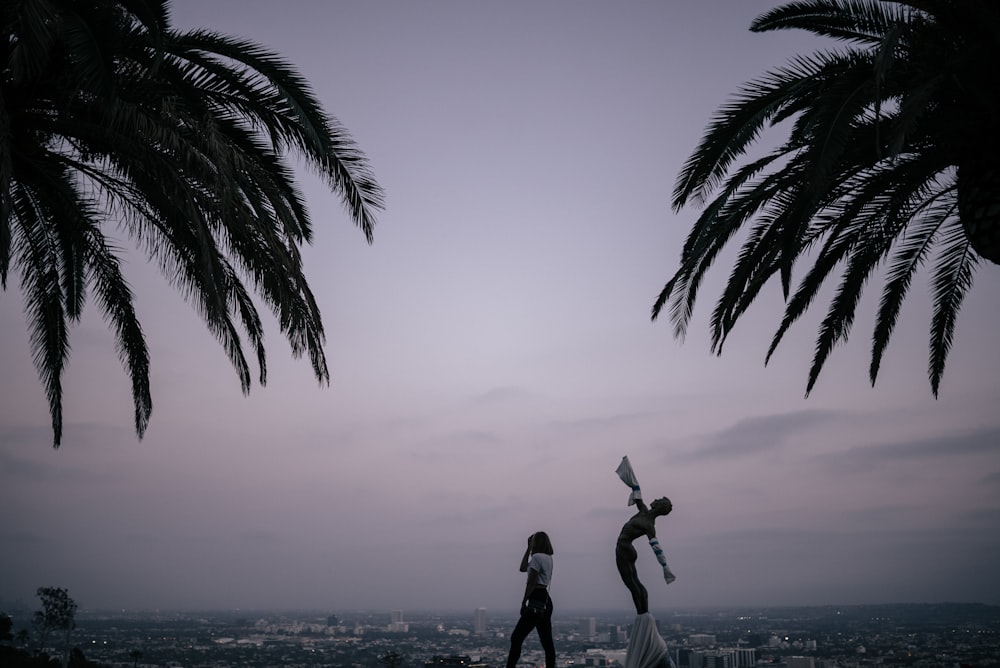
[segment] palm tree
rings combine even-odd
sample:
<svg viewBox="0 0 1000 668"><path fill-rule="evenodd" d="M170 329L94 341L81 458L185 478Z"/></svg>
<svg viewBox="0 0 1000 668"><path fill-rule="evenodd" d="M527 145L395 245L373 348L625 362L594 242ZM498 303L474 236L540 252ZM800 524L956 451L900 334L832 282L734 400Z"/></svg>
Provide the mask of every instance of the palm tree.
<svg viewBox="0 0 1000 668"><path fill-rule="evenodd" d="M675 211L694 201L703 208L683 247L680 264L651 309L654 320L666 305L676 336L684 337L704 274L730 240L745 227L741 249L710 318L712 351L719 355L732 328L772 277L780 278L786 309L766 355L768 361L790 326L806 311L829 275L839 272L839 281L819 330L806 390L808 395L834 346L847 339L863 289L876 270L884 269L884 283L873 333L869 377L873 384L915 272L931 262L932 307L928 371L932 392L937 396L959 309L982 259L1000 264L1000 115L993 99L1000 87L1000 4L993 0L800 0L770 10L752 21L751 32L798 28L845 43L839 50L803 55L743 86L738 95L719 109L679 175L672 198ZM787 139L776 148L738 164L765 127L787 127ZM809 265L793 288L793 269L800 258Z"/></svg>
<svg viewBox="0 0 1000 668"><path fill-rule="evenodd" d="M167 0L5 0L0 6L0 71L0 284L5 290L10 270L20 277L34 361L48 398L56 448L62 436L62 373L69 354L68 329L92 297L114 333L120 358L131 378L136 432L141 439L151 414L148 348L121 265L122 252L112 233L127 235L161 268L166 278L193 303L235 367L245 394L253 382L246 351L255 354L260 384L267 382L262 325L253 293L274 313L295 357L307 354L319 383L329 383L320 312L303 273L299 247L312 239L312 224L285 154L297 153L324 178L370 243L382 195L363 155L336 120L326 114L307 83L286 61L251 42L202 30L179 32L170 27Z"/></svg>

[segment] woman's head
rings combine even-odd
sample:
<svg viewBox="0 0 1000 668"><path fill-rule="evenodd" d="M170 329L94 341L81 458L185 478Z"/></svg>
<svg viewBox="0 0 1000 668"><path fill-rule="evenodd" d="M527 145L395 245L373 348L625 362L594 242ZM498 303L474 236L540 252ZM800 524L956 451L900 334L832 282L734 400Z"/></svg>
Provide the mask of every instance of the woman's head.
<svg viewBox="0 0 1000 668"><path fill-rule="evenodd" d="M549 536L544 532L540 531L533 534L531 552L534 553L542 553L552 555L553 553L553 548Z"/></svg>

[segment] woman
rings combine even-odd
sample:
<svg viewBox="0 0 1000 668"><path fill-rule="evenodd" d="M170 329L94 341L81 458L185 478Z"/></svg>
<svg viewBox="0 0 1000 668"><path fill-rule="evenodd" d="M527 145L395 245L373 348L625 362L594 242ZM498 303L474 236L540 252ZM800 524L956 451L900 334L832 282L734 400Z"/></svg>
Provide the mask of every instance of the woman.
<svg viewBox="0 0 1000 668"><path fill-rule="evenodd" d="M520 617L511 635L511 647L506 666L510 668L514 668L519 660L523 642L533 628L537 629L539 639L545 654L546 668L556 668L556 657L552 634L551 618L553 607L548 590L551 580L553 568L553 547L546 532L537 532L528 537L528 545L520 563L520 572L527 572L527 582L520 610Z"/></svg>
<svg viewBox="0 0 1000 668"><path fill-rule="evenodd" d="M616 564L622 580L630 592L638 615L648 612L648 592L639 580L636 568L637 553L632 543L641 536L647 536L650 544L663 569L665 581L670 584L675 578L668 566L656 536L655 521L657 517L669 514L672 510L672 504L668 498L662 497L653 501L648 508L639 497L635 501L639 511L623 525L616 544Z"/></svg>

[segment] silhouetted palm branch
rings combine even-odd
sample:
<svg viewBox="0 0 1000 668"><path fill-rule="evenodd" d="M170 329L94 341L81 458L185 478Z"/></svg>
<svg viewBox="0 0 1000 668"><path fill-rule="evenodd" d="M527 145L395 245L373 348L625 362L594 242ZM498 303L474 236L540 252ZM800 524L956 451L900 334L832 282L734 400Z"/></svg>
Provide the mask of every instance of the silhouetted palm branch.
<svg viewBox="0 0 1000 668"><path fill-rule="evenodd" d="M835 346L848 339L865 286L883 271L886 279L873 333L870 378L873 384L914 274L933 256L929 378L937 396L959 309L981 258L1000 265L1000 114L986 96L1000 87L1000 4L986 0L805 0L788 3L762 14L750 26L754 32L797 28L848 44L844 49L801 56L745 85L716 112L696 148L680 170L672 197L675 211L693 202L703 208L683 247L679 267L653 303L653 319L666 307L677 338L685 335L705 274L727 244L740 238L740 250L710 317L712 350L719 355L734 326L773 277L779 280L786 300L785 313L766 353L768 362L791 326L807 311L828 279L839 273L838 283L819 329L807 383L808 395ZM787 139L762 158L736 164L771 126L787 124ZM812 263L793 286L798 261Z"/></svg>
<svg viewBox="0 0 1000 668"><path fill-rule="evenodd" d="M383 206L382 193L361 152L336 120L327 115L306 81L282 58L251 42L204 30L173 31L166 0L13 0L0 6L2 84L0 103L0 285L5 288L11 265L20 277L35 364L48 396L56 447L62 438L62 372L69 353L68 326L80 318L90 289L114 332L119 355L132 380L136 432L143 435L152 409L149 387L149 355L119 258L122 251L108 241L108 228L124 230L198 311L227 354L246 393L253 383L246 350L253 352L262 385L268 377L262 325L255 296L273 312L294 356L306 355L319 382L329 382L320 312L303 272L299 246L312 240L312 222L285 155L297 152L343 202L350 217L371 243L376 211Z"/></svg>

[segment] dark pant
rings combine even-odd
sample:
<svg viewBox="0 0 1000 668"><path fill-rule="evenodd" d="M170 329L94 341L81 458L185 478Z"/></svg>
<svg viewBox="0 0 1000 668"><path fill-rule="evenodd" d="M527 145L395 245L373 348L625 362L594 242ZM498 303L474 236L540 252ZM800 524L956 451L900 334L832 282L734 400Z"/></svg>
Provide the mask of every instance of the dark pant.
<svg viewBox="0 0 1000 668"><path fill-rule="evenodd" d="M548 595L545 610L543 614L533 614L528 611L522 602L519 619L511 635L511 647L506 666L508 668L514 668L520 658L522 645L525 639L533 629L537 629L539 639L545 654L546 668L556 668L556 656L552 634L551 616L553 611L553 605L551 599Z"/></svg>

